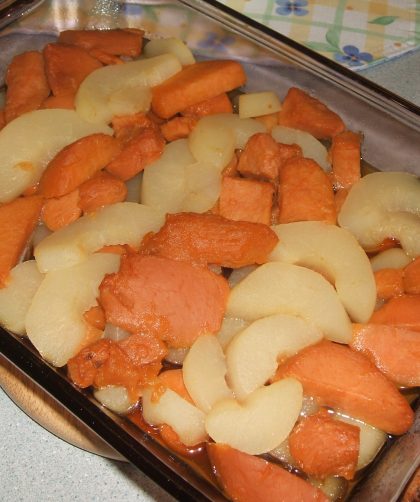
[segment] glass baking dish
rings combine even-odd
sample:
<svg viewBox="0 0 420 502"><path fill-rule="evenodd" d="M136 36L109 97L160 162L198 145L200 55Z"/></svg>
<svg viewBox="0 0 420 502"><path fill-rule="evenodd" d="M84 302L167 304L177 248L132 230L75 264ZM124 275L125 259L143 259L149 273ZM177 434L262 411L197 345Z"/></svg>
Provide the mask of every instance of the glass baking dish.
<svg viewBox="0 0 420 502"><path fill-rule="evenodd" d="M28 49L40 48L49 41L53 41L60 30L76 28L142 27L148 37L177 36L184 39L199 58L232 58L242 61L248 75L247 90L275 90L281 99L292 85L300 87L313 93L341 115L349 128L364 133L363 156L365 162L381 170L405 170L419 175L420 141L420 109L356 74L214 1L188 0L173 2L146 1L142 2L51 0L45 2L35 11L4 28L0 34L0 86L7 64L14 55ZM70 382L63 370L54 368L42 360L27 340L1 329L0 352L117 451L179 500L225 500L208 471L197 469L170 452L155 439L124 418L109 412L97 403L89 393L78 389ZM388 446L351 493L349 500L380 502L396 500L420 462L419 410L411 431Z"/></svg>

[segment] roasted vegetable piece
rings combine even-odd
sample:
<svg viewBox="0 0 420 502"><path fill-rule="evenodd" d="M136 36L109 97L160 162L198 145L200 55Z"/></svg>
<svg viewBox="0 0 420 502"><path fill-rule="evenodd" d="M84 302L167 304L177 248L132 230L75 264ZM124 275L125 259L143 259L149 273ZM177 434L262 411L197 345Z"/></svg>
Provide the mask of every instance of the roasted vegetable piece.
<svg viewBox="0 0 420 502"><path fill-rule="evenodd" d="M282 108L279 112L278 119L278 123L284 126L302 130L308 132L319 139L328 139L344 131L345 126L341 118L320 101L299 88L291 87L288 92L283 102Z"/></svg>
<svg viewBox="0 0 420 502"><path fill-rule="evenodd" d="M43 198L38 196L32 196L28 197L20 197L9 203L3 204L0 208L0 288L5 286L11 269L16 265L36 226L40 215L43 203Z"/></svg>
<svg viewBox="0 0 420 502"><path fill-rule="evenodd" d="M392 298L381 307L374 312L370 320L371 323L380 324L385 324L398 326L402 326L415 331L420 331L420 295L403 294Z"/></svg>
<svg viewBox="0 0 420 502"><path fill-rule="evenodd" d="M280 153L280 145L274 140L270 134L264 133L256 133L247 142L239 158L239 162L237 168L241 175L259 178L266 180L276 180L278 176L280 167L282 163L282 157Z"/></svg>
<svg viewBox="0 0 420 502"><path fill-rule="evenodd" d="M79 186L79 206L83 213L88 213L93 212L102 207L124 201L127 194L127 188L124 182L118 178L104 171L100 171L90 179Z"/></svg>
<svg viewBox="0 0 420 502"><path fill-rule="evenodd" d="M385 268L374 272L375 280L377 291L377 297L383 300L387 300L395 296L400 295L404 293L403 270L401 269Z"/></svg>
<svg viewBox="0 0 420 502"><path fill-rule="evenodd" d="M363 353L390 379L398 385L405 387L414 387L420 385L420 334L407 328L382 324L353 324L353 337L350 345L353 349Z"/></svg>
<svg viewBox="0 0 420 502"><path fill-rule="evenodd" d="M233 109L231 101L226 93L223 93L213 97L205 100L196 104L190 106L184 110L180 111L181 115L196 118L202 117L208 115L222 113L232 113Z"/></svg>
<svg viewBox="0 0 420 502"><path fill-rule="evenodd" d="M246 75L240 63L229 60L216 60L214 61L205 61L186 66L179 72L161 84L152 88L152 110L160 117L165 118L169 118L191 106L229 91L241 86L246 82Z"/></svg>
<svg viewBox="0 0 420 502"><path fill-rule="evenodd" d="M128 254L122 256L120 272L106 276L100 287L100 303L104 310L108 322L132 332L142 332L154 334L174 347L189 347L197 337L206 332L214 333L219 330L225 309L229 288L226 280L205 268L195 266L191 264L160 257Z"/></svg>
<svg viewBox="0 0 420 502"><path fill-rule="evenodd" d="M144 31L136 29L113 29L111 30L66 30L61 32L58 39L59 43L75 45L89 51L95 49L101 50L105 53L113 55L129 56L133 57L137 56L141 53Z"/></svg>
<svg viewBox="0 0 420 502"><path fill-rule="evenodd" d="M318 344L304 349L280 366L274 380L291 376L299 380L303 384L305 394L316 397L321 405L329 406L334 409L342 411L371 425L391 434L403 434L409 429L413 421L413 411L406 400L399 392L393 383L378 370L368 358L350 348L327 341Z"/></svg>
<svg viewBox="0 0 420 502"><path fill-rule="evenodd" d="M45 201L42 211L42 220L49 230L54 231L58 230L70 224L78 219L82 215L82 211L79 205L79 190L77 189L58 198L50 198Z"/></svg>
<svg viewBox="0 0 420 502"><path fill-rule="evenodd" d="M14 57L7 70L5 79L7 87L6 95L6 99L4 111L6 123L25 113L38 109L50 93L50 89L45 74L44 59L41 53L34 51L28 51Z"/></svg>
<svg viewBox="0 0 420 502"><path fill-rule="evenodd" d="M325 502L329 500L322 491L314 487L301 478L276 465L272 464L261 458L244 453L223 444L209 443L207 449L215 474L220 484L229 498L238 502L266 502L271 501L286 502L290 501L309 502Z"/></svg>
<svg viewBox="0 0 420 502"><path fill-rule="evenodd" d="M322 410L317 413L301 420L289 436L289 444L290 452L300 468L306 473L319 479L324 479L329 476L341 476L349 480L353 479L355 474L358 460L360 428L333 418L326 410Z"/></svg>
<svg viewBox="0 0 420 502"><path fill-rule="evenodd" d="M328 176L316 162L310 159L296 157L287 161L282 167L280 171L279 200L279 223L289 223L297 221L326 221L324 222L335 224L336 220L336 213L334 195L333 189Z"/></svg>
<svg viewBox="0 0 420 502"><path fill-rule="evenodd" d="M403 279L404 289L406 293L411 294L420 294L420 256L406 266L403 271Z"/></svg>
<svg viewBox="0 0 420 502"><path fill-rule="evenodd" d="M360 165L361 157L361 135L350 131L345 131L333 137L329 154L331 158L333 179L334 186L339 189L348 189L356 182L360 179L361 175Z"/></svg>
<svg viewBox="0 0 420 502"><path fill-rule="evenodd" d="M155 234L149 234L144 238L140 252L147 254L162 256L173 259L192 262L200 264L215 264L227 267L236 268L248 265L265 263L269 254L278 241L277 235L265 224L229 220L218 215L189 213L167 214L165 225Z"/></svg>

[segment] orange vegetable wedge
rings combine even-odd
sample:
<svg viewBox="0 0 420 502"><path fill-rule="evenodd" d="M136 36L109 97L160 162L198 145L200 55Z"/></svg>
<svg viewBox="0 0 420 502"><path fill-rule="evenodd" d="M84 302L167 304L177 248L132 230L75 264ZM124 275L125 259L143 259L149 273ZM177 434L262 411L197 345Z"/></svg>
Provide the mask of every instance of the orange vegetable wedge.
<svg viewBox="0 0 420 502"><path fill-rule="evenodd" d="M341 189L348 189L356 182L360 179L361 175L360 167L361 155L361 135L350 131L345 131L338 134L333 137L330 152L332 166L333 182L335 187Z"/></svg>
<svg viewBox="0 0 420 502"><path fill-rule="evenodd" d="M315 414L304 418L295 426L289 437L289 444L290 452L299 467L306 473L320 479L324 479L329 476L341 476L349 480L354 478L358 461L360 438L360 431L359 427L334 419L325 409Z"/></svg>
<svg viewBox="0 0 420 502"><path fill-rule="evenodd" d="M142 47L144 31L136 29L113 29L109 30L67 30L60 33L58 40L59 43L75 45L89 51L95 49L97 49L109 54L113 55L134 57L140 55Z"/></svg>
<svg viewBox="0 0 420 502"><path fill-rule="evenodd" d="M282 167L280 171L279 200L279 223L289 223L297 221L323 221L329 223L335 224L336 220L336 214L334 194L333 189L328 176L316 162L310 159L295 157L286 162Z"/></svg>
<svg viewBox="0 0 420 502"><path fill-rule="evenodd" d="M302 130L308 132L319 139L328 139L344 131L345 126L341 118L320 101L299 88L291 87L288 92L283 102L282 108L279 112L278 117L278 123L284 126Z"/></svg>
<svg viewBox="0 0 420 502"><path fill-rule="evenodd" d="M38 222L43 203L43 197L36 196L22 197L18 198L11 202L0 206L0 287L6 286L10 271L18 262Z"/></svg>
<svg viewBox="0 0 420 502"><path fill-rule="evenodd" d="M50 162L41 177L39 187L39 192L47 198L54 197L59 197L73 191L99 171L114 158L120 149L119 142L111 136L101 133L97 133L82 138L62 149Z"/></svg>
<svg viewBox="0 0 420 502"><path fill-rule="evenodd" d="M212 98L241 86L246 82L246 75L240 63L230 60L215 60L211 61L204 61L192 64L185 67L179 72L161 84L152 88L152 110L160 117L165 118L169 118L191 106L195 105L208 99Z"/></svg>
<svg viewBox="0 0 420 502"><path fill-rule="evenodd" d="M25 113L38 109L48 96L50 91L45 72L44 59L41 53L34 51L28 51L14 57L7 70L5 80L7 86L5 107L4 109L6 123Z"/></svg>
<svg viewBox="0 0 420 502"><path fill-rule="evenodd" d="M103 331L105 328L105 315L102 308L98 305L92 307L83 314L84 320L93 327Z"/></svg>
<svg viewBox="0 0 420 502"><path fill-rule="evenodd" d="M226 279L212 272L206 268L161 257L137 255L129 253L121 257L121 264L119 272L106 276L101 285L99 302L103 308L108 322L134 333L138 332L154 334L171 346L178 348L191 346L197 337L206 332L216 333L220 328L226 306L229 289Z"/></svg>
<svg viewBox="0 0 420 502"><path fill-rule="evenodd" d="M144 128L153 128L157 126L149 116L142 112L139 112L134 114L119 116L114 116L111 123L115 133L115 137L120 140L123 145L127 143L141 132Z"/></svg>
<svg viewBox="0 0 420 502"><path fill-rule="evenodd" d="M413 412L408 403L390 380L378 370L372 362L363 355L345 346L325 341L318 344L304 349L280 366L274 380L291 376L297 379L302 383L305 394L316 397L320 404L342 411L371 425L391 434L403 434L409 429L413 421Z"/></svg>
<svg viewBox="0 0 420 502"><path fill-rule="evenodd" d="M82 48L63 44L52 43L46 45L43 52L45 63L45 69L48 82L54 96L74 96L83 80L93 71L102 67L101 63Z"/></svg>
<svg viewBox="0 0 420 502"><path fill-rule="evenodd" d="M420 257L418 257L405 267L403 273L403 277L404 289L406 293L411 294L420 294Z"/></svg>
<svg viewBox="0 0 420 502"><path fill-rule="evenodd" d="M179 139L188 137L191 132L197 123L197 119L191 116L177 116L166 122L161 125L160 129L166 141L170 142Z"/></svg>
<svg viewBox="0 0 420 502"><path fill-rule="evenodd" d="M320 489L314 487L303 479L289 472L277 465L272 464L261 458L244 453L223 444L209 443L206 448L217 478L229 499L239 502L266 502L270 501L283 502L297 501L302 502L325 502L329 500Z"/></svg>
<svg viewBox="0 0 420 502"><path fill-rule="evenodd" d="M267 225L241 221L233 221L213 214L179 213L177 214L168 214L164 226L155 234L149 234L144 238L140 252L204 265L213 264L234 268L255 264L265 263L269 254L278 241L278 237Z"/></svg>
<svg viewBox="0 0 420 502"><path fill-rule="evenodd" d="M226 177L225 175L222 180L219 202L219 208L218 213L222 216L232 220L258 223L270 225L274 191L273 185L269 182L259 181L251 179Z"/></svg>
<svg viewBox="0 0 420 502"><path fill-rule="evenodd" d="M384 374L398 385L405 387L420 386L420 334L404 327L393 326L382 324L353 324L353 337L351 343L351 347L367 356L378 368Z"/></svg>
<svg viewBox="0 0 420 502"><path fill-rule="evenodd" d="M127 188L124 182L118 178L104 171L100 171L90 179L81 184L79 188L79 206L83 213L91 213L104 206L124 201L127 194Z"/></svg>
<svg viewBox="0 0 420 502"><path fill-rule="evenodd" d="M45 201L42 212L42 220L49 230L55 231L65 227L78 219L82 215L82 211L79 205L79 190L77 189L69 193L58 198L50 198Z"/></svg>
<svg viewBox="0 0 420 502"><path fill-rule="evenodd" d="M395 296L400 295L404 293L403 270L399 269L385 268L386 269L381 269L374 272L375 279L377 291L377 297L384 300L387 300Z"/></svg>
<svg viewBox="0 0 420 502"><path fill-rule="evenodd" d="M190 117L197 118L213 114L224 113L232 113L233 109L231 101L226 93L223 93L193 105L181 111L181 115Z"/></svg>
<svg viewBox="0 0 420 502"><path fill-rule="evenodd" d="M266 180L276 180L279 174L279 171L282 161L279 144L274 140L270 134L266 133L256 133L248 140L240 156L237 169L244 176L260 178Z"/></svg>
<svg viewBox="0 0 420 502"><path fill-rule="evenodd" d="M392 298L381 307L374 312L369 322L377 324L385 324L398 326L402 326L415 331L420 331L420 295L403 294Z"/></svg>

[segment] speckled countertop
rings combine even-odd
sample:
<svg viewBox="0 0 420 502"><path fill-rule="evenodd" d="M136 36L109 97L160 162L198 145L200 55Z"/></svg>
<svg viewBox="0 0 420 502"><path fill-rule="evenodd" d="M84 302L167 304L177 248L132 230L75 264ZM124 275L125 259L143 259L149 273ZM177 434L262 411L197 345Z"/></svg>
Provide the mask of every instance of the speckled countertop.
<svg viewBox="0 0 420 502"><path fill-rule="evenodd" d="M92 502L124 501L124 502L157 500L162 502L174 500L141 473L126 463L108 460L81 450L68 444L43 429L16 406L3 391L0 391L0 422L2 431L0 445L0 501L5 502L77 501ZM420 50L366 71L365 76L408 99L420 105Z"/></svg>

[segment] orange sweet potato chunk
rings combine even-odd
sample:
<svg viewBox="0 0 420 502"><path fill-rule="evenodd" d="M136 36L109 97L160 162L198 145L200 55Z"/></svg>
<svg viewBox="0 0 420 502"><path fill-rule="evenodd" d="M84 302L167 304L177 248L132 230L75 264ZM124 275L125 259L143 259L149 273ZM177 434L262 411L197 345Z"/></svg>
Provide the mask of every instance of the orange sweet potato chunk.
<svg viewBox="0 0 420 502"><path fill-rule="evenodd" d="M391 434L404 434L412 424L414 414L407 401L399 392L395 386L386 376L382 374L370 360L362 354L342 345L327 341L320 343L304 349L280 366L274 380L289 377L294 377L302 383L305 394L316 397L321 405L328 406L336 410L340 410L371 425Z"/></svg>
<svg viewBox="0 0 420 502"><path fill-rule="evenodd" d="M57 96L51 95L46 98L42 103L41 108L46 109L56 108L65 109L75 109L74 102L74 95L70 94L70 95Z"/></svg>
<svg viewBox="0 0 420 502"><path fill-rule="evenodd" d="M243 176L254 177L272 181L277 179L282 161L279 144L274 140L270 134L266 133L256 133L250 137L246 144L244 149L240 155L237 169Z"/></svg>
<svg viewBox="0 0 420 502"><path fill-rule="evenodd" d="M403 279L404 289L406 293L411 294L420 294L420 257L418 257L405 267L403 271Z"/></svg>
<svg viewBox="0 0 420 502"><path fill-rule="evenodd" d="M379 299L386 300L404 293L403 270L399 269L385 268L386 269L381 269L374 272L375 279L377 291L377 296Z"/></svg>
<svg viewBox="0 0 420 502"><path fill-rule="evenodd" d="M283 102L282 108L279 112L278 119L279 124L284 126L302 130L308 132L319 139L328 139L344 131L345 126L341 118L320 101L299 88L291 87L288 92Z"/></svg>
<svg viewBox="0 0 420 502"><path fill-rule="evenodd" d="M99 171L115 157L120 150L119 142L111 136L101 133L97 133L84 137L65 147L50 161L40 180L39 188L39 192L47 198L63 196L72 191Z"/></svg>
<svg viewBox="0 0 420 502"><path fill-rule="evenodd" d="M136 29L112 29L108 30L66 30L61 32L57 41L60 43L78 46L88 51L96 49L112 55L123 56L129 56L134 57L140 55L142 47L144 31Z"/></svg>
<svg viewBox="0 0 420 502"><path fill-rule="evenodd" d="M11 202L0 205L0 288L6 286L10 271L18 262L38 222L43 203L43 198L35 195L34 196L20 197Z"/></svg>
<svg viewBox="0 0 420 502"><path fill-rule="evenodd" d="M248 265L265 263L269 254L279 240L273 230L264 224L229 220L221 216L212 214L179 213L177 214L168 214L164 226L155 234L151 233L144 238L140 251L141 253L167 257L173 259L196 263L201 265L214 264L227 267L236 268Z"/></svg>
<svg viewBox="0 0 420 502"><path fill-rule="evenodd" d="M51 43L46 45L43 52L45 61L45 68L48 82L54 96L60 97L63 96L74 96L83 80L92 72L97 69L102 67L101 63L82 48L74 46L55 43Z"/></svg>
<svg viewBox="0 0 420 502"><path fill-rule="evenodd" d="M195 266L189 263L153 256L144 256L130 253L122 256L119 272L106 276L101 285L99 302L104 310L108 322L134 333L139 332L152 334L167 342L171 346L178 348L191 346L197 337L206 332L214 333L219 330L225 310L229 289L226 279L215 274L206 268Z"/></svg>
<svg viewBox="0 0 420 502"><path fill-rule="evenodd" d="M402 326L415 331L420 331L420 295L414 294L405 294L399 296L393 297L377 310L373 313L369 322L377 324L385 324L398 326Z"/></svg>
<svg viewBox="0 0 420 502"><path fill-rule="evenodd" d="M122 144L126 144L146 128L156 128L156 125L152 119L146 114L142 112L139 112L134 114L118 116L113 116L111 123L112 127L114 130L115 136Z"/></svg>
<svg viewBox="0 0 420 502"><path fill-rule="evenodd" d="M127 188L124 182L104 171L100 171L90 179L80 185L79 190L79 206L83 213L91 213L102 207L119 202L121 202L125 200L127 193Z"/></svg>
<svg viewBox="0 0 420 502"><path fill-rule="evenodd" d="M219 203L219 214L224 217L232 220L259 223L270 225L274 191L274 187L271 183L249 179L228 177L223 177L222 182Z"/></svg>
<svg viewBox="0 0 420 502"><path fill-rule="evenodd" d="M329 476L341 476L348 480L353 479L355 474L358 461L360 438L360 431L359 427L334 419L326 410L322 410L316 414L303 418L295 427L289 437L289 444L290 452L299 467L306 473L320 479L324 479Z"/></svg>
<svg viewBox="0 0 420 502"><path fill-rule="evenodd" d="M233 109L231 101L226 93L223 93L188 107L184 110L181 111L181 115L196 118L204 117L204 116L221 113L232 113Z"/></svg>
<svg viewBox="0 0 420 502"><path fill-rule="evenodd" d="M378 368L383 373L398 385L406 387L420 386L420 333L416 332L404 327L367 323L369 324L353 324L353 332L352 336L351 347L367 356Z"/></svg>
<svg viewBox="0 0 420 502"><path fill-rule="evenodd" d="M154 128L144 128L136 135L124 145L120 153L106 166L106 170L111 174L125 181L133 177L150 164L158 159L163 152L165 141L160 131Z"/></svg>
<svg viewBox="0 0 420 502"><path fill-rule="evenodd" d="M334 187L341 189L348 189L361 178L360 164L361 158L361 135L350 131L345 131L334 136L332 142L329 154L331 158L333 179Z"/></svg>
<svg viewBox="0 0 420 502"><path fill-rule="evenodd" d="M197 123L197 119L191 116L177 116L166 122L161 125L160 129L164 137L167 142L174 141L178 139L184 138L188 137L191 132Z"/></svg>
<svg viewBox="0 0 420 502"><path fill-rule="evenodd" d="M50 90L45 73L45 68L43 55L39 52L35 51L28 51L14 57L7 70L5 80L7 86L5 106L4 110L6 123L23 114L38 109L50 93Z"/></svg>
<svg viewBox="0 0 420 502"><path fill-rule="evenodd" d="M50 198L45 201L42 211L42 220L49 230L56 231L70 224L78 219L82 215L82 211L79 205L79 190L77 189L57 198Z"/></svg>
<svg viewBox="0 0 420 502"><path fill-rule="evenodd" d="M216 476L219 482L229 499L238 502L267 502L271 501L286 502L292 501L307 502L325 502L329 500L323 492L303 479L287 471L281 467L268 462L264 459L241 452L227 445L215 443L209 443L206 448Z"/></svg>
<svg viewBox="0 0 420 502"><path fill-rule="evenodd" d="M329 223L335 224L336 220L336 207L333 189L328 176L316 162L311 159L295 157L286 162L282 167L280 171L279 198L279 223L289 223L297 221L323 221Z"/></svg>
<svg viewBox="0 0 420 502"><path fill-rule="evenodd" d="M246 80L246 75L240 63L230 60L212 60L199 62L186 66L179 72L161 84L152 88L152 110L160 117L165 118L169 118L189 107L234 89L243 85Z"/></svg>

